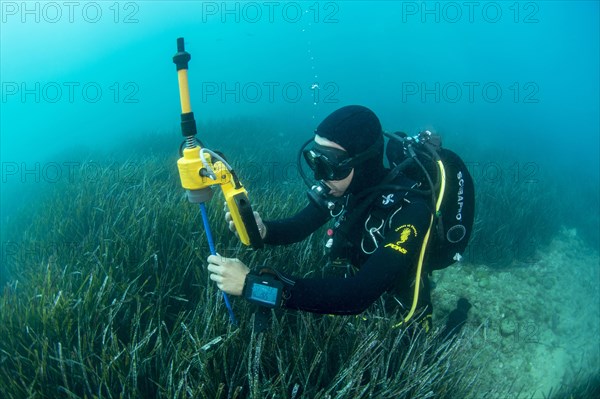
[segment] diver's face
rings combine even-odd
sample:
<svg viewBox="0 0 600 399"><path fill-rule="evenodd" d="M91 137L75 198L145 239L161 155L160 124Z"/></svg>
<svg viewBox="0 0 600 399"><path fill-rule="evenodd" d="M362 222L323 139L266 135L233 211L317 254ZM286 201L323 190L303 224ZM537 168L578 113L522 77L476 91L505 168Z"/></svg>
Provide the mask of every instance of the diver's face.
<svg viewBox="0 0 600 399"><path fill-rule="evenodd" d="M353 168L348 176L341 180L324 180L325 184L332 190L328 194L336 197L342 197L349 186L352 180L354 174L354 170ZM339 149L345 151L345 148L334 142L324 138L318 135L315 135L315 143L324 146Z"/></svg>

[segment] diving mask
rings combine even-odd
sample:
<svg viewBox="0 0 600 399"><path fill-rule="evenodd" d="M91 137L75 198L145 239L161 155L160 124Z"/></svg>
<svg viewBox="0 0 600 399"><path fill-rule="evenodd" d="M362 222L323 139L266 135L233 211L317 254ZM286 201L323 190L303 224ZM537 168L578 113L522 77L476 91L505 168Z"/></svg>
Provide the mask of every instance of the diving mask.
<svg viewBox="0 0 600 399"><path fill-rule="evenodd" d="M314 173L315 180L337 181L348 177L354 167L377 154L380 146L383 139L382 138L365 150L351 158L346 151L340 149L321 145L315 143L313 147L309 149L305 149L303 152L304 157L308 165Z"/></svg>

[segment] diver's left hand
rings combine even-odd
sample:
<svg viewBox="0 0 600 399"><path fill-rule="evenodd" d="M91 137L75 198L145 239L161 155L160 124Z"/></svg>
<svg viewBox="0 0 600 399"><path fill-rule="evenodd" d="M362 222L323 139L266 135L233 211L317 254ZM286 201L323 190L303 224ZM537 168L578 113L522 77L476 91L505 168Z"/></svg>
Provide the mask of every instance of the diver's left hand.
<svg viewBox="0 0 600 399"><path fill-rule="evenodd" d="M217 255L212 255L207 258L208 264L208 269L210 273L210 279L216 282L219 289L228 294L238 296L242 295L244 285L246 276L250 271L246 265L237 258L228 258Z"/></svg>

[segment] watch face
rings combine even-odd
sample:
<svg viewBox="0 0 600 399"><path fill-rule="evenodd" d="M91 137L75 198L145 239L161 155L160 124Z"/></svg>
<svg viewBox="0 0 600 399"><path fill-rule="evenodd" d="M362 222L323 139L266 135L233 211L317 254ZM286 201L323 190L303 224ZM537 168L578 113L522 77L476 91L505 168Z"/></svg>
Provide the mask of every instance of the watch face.
<svg viewBox="0 0 600 399"><path fill-rule="evenodd" d="M283 283L270 276L259 276L250 272L246 278L245 286L243 292L244 299L245 298L256 305L273 308L281 305L282 294L284 287Z"/></svg>
<svg viewBox="0 0 600 399"><path fill-rule="evenodd" d="M251 290L250 296L248 299L256 301L261 302L268 305L276 305L277 302L278 290L277 288L256 283L252 285Z"/></svg>

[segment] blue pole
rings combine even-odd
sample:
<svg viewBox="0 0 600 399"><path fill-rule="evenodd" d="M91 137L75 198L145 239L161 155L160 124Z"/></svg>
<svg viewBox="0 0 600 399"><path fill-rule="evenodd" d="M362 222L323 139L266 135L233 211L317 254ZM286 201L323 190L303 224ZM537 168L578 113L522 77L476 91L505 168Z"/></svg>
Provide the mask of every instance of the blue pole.
<svg viewBox="0 0 600 399"><path fill-rule="evenodd" d="M199 203L200 209L202 215L203 223L207 238L211 255L216 255L216 251L212 234L209 223L208 215L205 203ZM228 297L226 293L222 291L224 301L229 314L230 320L233 325L238 325L236 320Z"/></svg>

